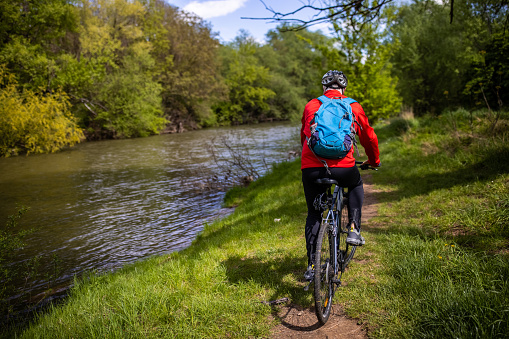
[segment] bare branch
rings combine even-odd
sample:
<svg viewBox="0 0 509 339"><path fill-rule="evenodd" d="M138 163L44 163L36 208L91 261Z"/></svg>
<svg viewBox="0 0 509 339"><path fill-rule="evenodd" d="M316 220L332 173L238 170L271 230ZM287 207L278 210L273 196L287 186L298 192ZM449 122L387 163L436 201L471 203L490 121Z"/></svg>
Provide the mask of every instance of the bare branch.
<svg viewBox="0 0 509 339"><path fill-rule="evenodd" d="M70 96L84 104L85 107L95 116L97 116L97 113L89 106L98 106L105 111L108 111L107 108L99 103L95 103L85 98L79 98L71 94L69 94Z"/></svg>
<svg viewBox="0 0 509 339"><path fill-rule="evenodd" d="M308 0L308 3L301 6L293 11L286 13L279 12L270 7L262 0L260 0L267 10L272 13L272 17L257 18L249 17L242 17L242 19L259 20L263 20L271 22L279 22L292 24L294 26L288 30L300 30L320 23L348 19L356 19L361 25L365 23L370 22L379 16L382 8L395 0L382 0L379 2L365 2L361 0L344 0L336 1L336 5L329 5L319 0L319 6L314 5L317 1ZM307 19L295 18L307 10L311 10L317 13Z"/></svg>

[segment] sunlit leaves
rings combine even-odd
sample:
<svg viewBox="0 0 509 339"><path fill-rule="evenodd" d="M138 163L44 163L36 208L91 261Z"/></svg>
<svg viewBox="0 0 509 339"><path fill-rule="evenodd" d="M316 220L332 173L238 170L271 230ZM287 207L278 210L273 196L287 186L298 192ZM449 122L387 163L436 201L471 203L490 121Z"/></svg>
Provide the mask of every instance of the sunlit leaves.
<svg viewBox="0 0 509 339"><path fill-rule="evenodd" d="M0 115L0 156L16 155L20 153L46 153L58 151L67 145L72 146L83 138L82 130L77 126L75 118L70 114L68 99L64 92L58 91L53 93L37 94L28 89L18 90L16 81L12 75L6 72L4 66L0 70Z"/></svg>
<svg viewBox="0 0 509 339"><path fill-rule="evenodd" d="M87 137L94 139L106 136L115 138L139 136L144 136L157 133L164 127L167 121L162 117L161 87L154 78L156 63L151 55L152 45L145 39L142 24L146 10L142 3L122 0L110 0L92 1L84 0L80 12L82 27L80 34L81 51L78 60L60 57L62 69L60 76L62 83L73 96L75 106L79 109L83 124L87 127Z"/></svg>

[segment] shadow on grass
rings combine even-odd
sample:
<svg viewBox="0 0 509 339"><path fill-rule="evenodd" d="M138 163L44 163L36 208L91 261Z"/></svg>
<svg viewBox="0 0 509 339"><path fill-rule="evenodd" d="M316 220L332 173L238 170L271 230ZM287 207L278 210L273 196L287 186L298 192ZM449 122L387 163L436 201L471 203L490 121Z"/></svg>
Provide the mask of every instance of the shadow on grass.
<svg viewBox="0 0 509 339"><path fill-rule="evenodd" d="M301 326L297 326L284 320L293 309L303 310L309 308L314 313L311 303L312 287L306 292L303 287L307 285L303 278L303 266L304 260L296 260L295 256L288 255L271 259L264 259L260 257L254 257L246 258L238 256L233 256L224 261L223 264L226 268L226 274L229 282L233 284L243 283L252 281L264 286L265 289L270 289L274 290L268 300L259 300L263 303L268 303L276 301L283 298L289 298L290 304L286 313L281 315L279 313L280 308L275 305L271 306L273 316L284 326L293 330L303 332L313 331L321 327L317 319L315 324Z"/></svg>
<svg viewBox="0 0 509 339"><path fill-rule="evenodd" d="M502 254L509 255L507 251L507 232L479 234L471 230L466 230L459 228L454 228L446 231L435 229L431 227L416 226L412 226L389 221L373 221L363 226L364 230L376 235L401 235L419 238L424 241L431 241L439 238L449 243L459 245L474 252L482 252L494 254Z"/></svg>
<svg viewBox="0 0 509 339"><path fill-rule="evenodd" d="M268 210L261 210L256 213L253 212L249 213L249 210L236 211L225 220L222 221L220 226L213 231L209 231L198 235L196 239L191 246L184 250L181 254L189 256L199 255L213 247L221 246L221 244L240 239L245 239L249 238L251 233L269 232L273 232L275 227L285 227L284 224L276 224L271 220L284 218L286 222L293 223L295 218L300 218L298 211L305 211L305 204L304 197L302 194L302 199L294 199L279 207ZM304 229L305 215L302 216L302 234L304 234ZM303 242L303 252L305 256L305 248ZM263 224L259 220L267 220Z"/></svg>
<svg viewBox="0 0 509 339"><path fill-rule="evenodd" d="M483 154L479 154L479 158L475 163L464 166L455 170L444 173L431 173L420 175L404 175L398 178L398 181L390 183L397 186L398 189L388 194L383 192L373 194L380 201L387 202L399 200L418 195L428 194L436 190L447 189L460 185L467 185L479 181L488 181L496 179L499 175L509 172L509 148L506 147L501 149L494 149L488 150ZM386 168L390 171L390 164Z"/></svg>

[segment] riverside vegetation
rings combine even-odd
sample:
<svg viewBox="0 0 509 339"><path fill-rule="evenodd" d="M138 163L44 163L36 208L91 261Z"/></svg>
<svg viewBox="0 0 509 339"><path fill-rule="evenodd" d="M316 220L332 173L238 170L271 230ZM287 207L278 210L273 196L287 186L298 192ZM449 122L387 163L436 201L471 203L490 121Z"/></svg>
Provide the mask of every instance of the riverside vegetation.
<svg viewBox="0 0 509 339"><path fill-rule="evenodd" d="M502 338L509 332L509 252L509 145L509 114L501 113L496 121L490 112L470 112L459 110L421 118L394 118L375 127L380 140L383 167L372 175L380 207L377 215L363 228L367 246L360 247L346 277L346 285L339 289L334 302L342 305L348 315L359 319L367 328L369 336L384 338L405 338L409 337ZM89 276L76 281L68 299L61 305L53 306L26 328L11 327L8 335L24 338L107 337L112 338L201 337L267 337L277 322L277 306L269 306L261 302L288 297L292 303L307 307L312 307L312 295L303 291L302 274L306 263L303 230L306 211L300 179L299 160L275 165L272 171L246 188L236 188L229 191L224 204L236 207L234 214L207 226L190 247L180 252L151 258L128 266L115 273Z"/></svg>
<svg viewBox="0 0 509 339"><path fill-rule="evenodd" d="M330 6L343 5L347 10L346 16L328 11L331 31L326 34L283 24L266 33L266 44L261 44L243 30L231 42L220 42L211 25L198 16L160 0L0 0L0 141L0 156L53 152L85 140L139 137L168 132L177 132L211 126L243 124L277 120L299 120L302 108L308 100L321 94L318 80L329 69L343 70L349 78L348 95L361 102L372 123L398 114L402 103L419 116L429 112L436 114L446 109L490 107L497 110L509 101L509 33L507 29L509 2L496 0L416 1L408 3L389 0L331 1Z"/></svg>

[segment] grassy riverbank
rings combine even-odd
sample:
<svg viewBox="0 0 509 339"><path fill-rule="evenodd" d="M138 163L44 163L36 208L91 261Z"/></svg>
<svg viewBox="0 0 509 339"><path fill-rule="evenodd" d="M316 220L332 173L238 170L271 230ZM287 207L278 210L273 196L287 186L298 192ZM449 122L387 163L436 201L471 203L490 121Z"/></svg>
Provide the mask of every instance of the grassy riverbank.
<svg viewBox="0 0 509 339"><path fill-rule="evenodd" d="M504 337L509 331L509 262L507 250L509 246L509 172L508 119L503 116L491 134L483 133L491 128L481 116L475 116L459 111L442 117L416 120L395 119L389 124L377 126L384 168L372 175L381 206L378 215L365 226L366 246L360 248L335 301L343 305L349 315L360 319L373 337ZM90 277L77 283L65 305L53 309L18 336L26 338L163 337L199 338L228 337L267 337L271 328L277 324L277 317L270 317L277 310L261 302L288 297L292 303L307 307L312 307L311 293L303 291L302 274L306 263L303 230L306 211L300 179L299 162L278 164L273 172L244 189L232 190L226 197L226 204L238 206L232 216L208 226L191 247L178 253L153 258L127 267L114 274Z"/></svg>

